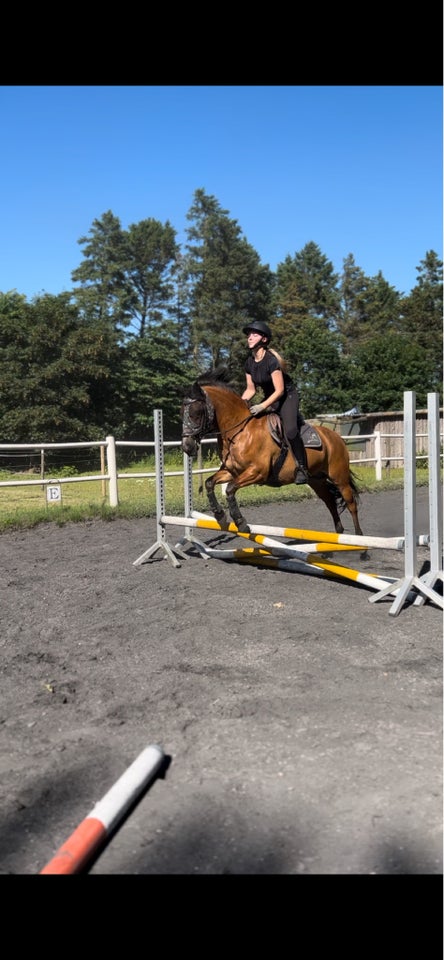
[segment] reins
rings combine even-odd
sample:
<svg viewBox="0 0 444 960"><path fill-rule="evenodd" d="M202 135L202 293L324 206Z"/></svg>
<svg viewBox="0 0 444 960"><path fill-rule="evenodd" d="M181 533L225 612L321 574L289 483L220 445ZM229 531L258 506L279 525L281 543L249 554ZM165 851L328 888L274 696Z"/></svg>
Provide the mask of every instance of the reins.
<svg viewBox="0 0 444 960"><path fill-rule="evenodd" d="M187 410L187 424L184 423L182 436L193 436L197 437L198 433L200 439L207 436L211 433L215 433L223 438L227 439L228 443L232 444L248 422L255 417L251 413L240 421L231 426L225 431L215 430L213 425L215 417L215 413L213 405L205 392L205 422L204 429L190 430L190 425L189 416ZM194 402L200 402L195 398L187 398L186 402L188 405ZM241 428L232 436L227 436L231 431L236 430L237 427ZM188 432L185 430L188 426Z"/></svg>
<svg viewBox="0 0 444 960"><path fill-rule="evenodd" d="M229 443L233 443L236 437L241 433L245 426L250 420L255 418L251 413L247 417L235 424L227 430L223 431L217 431L222 437L226 437ZM236 429L237 427L241 427L232 437L228 437L229 432Z"/></svg>

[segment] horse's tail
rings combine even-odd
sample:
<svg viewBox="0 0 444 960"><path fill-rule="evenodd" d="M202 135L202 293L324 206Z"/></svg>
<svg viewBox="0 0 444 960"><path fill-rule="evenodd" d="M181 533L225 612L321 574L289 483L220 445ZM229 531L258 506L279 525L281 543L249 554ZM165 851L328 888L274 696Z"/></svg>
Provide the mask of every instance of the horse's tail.
<svg viewBox="0 0 444 960"><path fill-rule="evenodd" d="M351 469L349 472L349 483L354 495L356 504L358 505L360 501L360 495L361 491L358 486L358 482L359 478Z"/></svg>
<svg viewBox="0 0 444 960"><path fill-rule="evenodd" d="M341 515L347 506L346 502L337 486L330 477L326 477L326 482L329 489L336 501L337 510L339 515ZM360 492L358 485L358 477L351 469L349 472L349 486L351 487L356 505L358 507L360 500Z"/></svg>

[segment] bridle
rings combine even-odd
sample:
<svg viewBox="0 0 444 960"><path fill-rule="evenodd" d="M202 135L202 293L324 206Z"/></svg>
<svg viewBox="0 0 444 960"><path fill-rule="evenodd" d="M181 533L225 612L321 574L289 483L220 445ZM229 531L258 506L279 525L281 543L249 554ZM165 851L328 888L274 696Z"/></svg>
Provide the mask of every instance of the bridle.
<svg viewBox="0 0 444 960"><path fill-rule="evenodd" d="M233 443L235 438L243 429L247 422L253 418L252 413L225 431L216 430L216 420L214 407L207 393L204 390L205 401L199 398L184 398L183 405L183 415L182 438L193 437L198 444L203 437L209 433L216 433L222 437L226 437L229 444ZM198 421L196 426L196 420L191 418L190 413L190 406L194 403L201 403L201 409ZM242 428L232 436L228 437L228 433L230 433L238 427Z"/></svg>
<svg viewBox="0 0 444 960"><path fill-rule="evenodd" d="M208 433L214 431L215 423L215 413L214 408L207 394L205 394L205 403L202 399L196 398L185 398L183 402L183 417L182 438L193 437L199 443L203 436ZM190 415L190 408L192 403L201 403L201 409L196 423L196 419L192 419Z"/></svg>

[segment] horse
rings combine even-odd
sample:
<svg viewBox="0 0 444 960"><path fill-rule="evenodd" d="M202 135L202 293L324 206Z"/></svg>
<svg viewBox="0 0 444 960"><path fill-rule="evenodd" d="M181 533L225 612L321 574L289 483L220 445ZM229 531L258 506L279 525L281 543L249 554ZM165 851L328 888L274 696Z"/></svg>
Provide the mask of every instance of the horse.
<svg viewBox="0 0 444 960"><path fill-rule="evenodd" d="M182 449L191 459L196 456L201 439L206 435L217 434L218 450L221 461L220 469L205 480L206 495L215 519L223 526L227 523L226 512L214 493L217 484L226 484L226 499L231 518L241 533L250 533L250 528L238 505L236 494L241 488L252 485L263 485L277 487L294 482L296 461L282 430L280 418L275 414L252 415L247 404L226 381L224 373L219 370L213 370L199 376L186 391L181 406L182 430ZM336 534L345 532L339 515L347 508L353 520L355 535L363 536L358 517L359 493L355 476L350 468L348 448L342 437L332 429L318 425L314 428L301 418L301 435L304 440L304 427L309 427L313 438L317 440L318 448L306 446L309 485L320 500L324 502L332 518ZM276 433L277 422L281 428L281 433ZM319 437L313 436L313 428Z"/></svg>

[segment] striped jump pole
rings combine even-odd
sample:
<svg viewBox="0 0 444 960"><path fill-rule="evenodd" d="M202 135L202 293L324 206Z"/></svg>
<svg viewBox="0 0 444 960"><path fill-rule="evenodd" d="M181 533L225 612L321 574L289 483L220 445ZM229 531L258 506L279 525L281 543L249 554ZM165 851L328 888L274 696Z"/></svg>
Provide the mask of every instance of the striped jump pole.
<svg viewBox="0 0 444 960"><path fill-rule="evenodd" d="M43 867L39 874L76 874L82 872L102 847L130 807L159 770L165 760L164 752L158 745L149 745L142 752L78 826L56 853L54 857Z"/></svg>
<svg viewBox="0 0 444 960"><path fill-rule="evenodd" d="M257 565L294 572L303 573L318 576L325 576L348 580L375 590L380 590L387 587L392 588L388 591L397 594L396 579L387 577L382 578L375 574L361 572L337 563L333 563L306 555L287 556L287 557L276 555L275 550L268 552L260 548L235 548L231 549L219 548L211 548L199 541L194 543L202 556L227 561L233 561Z"/></svg>
<svg viewBox="0 0 444 960"><path fill-rule="evenodd" d="M404 537L393 537L387 538L331 533L323 531L309 530L285 527L249 524L251 535L260 536L283 537L304 542L311 540L323 543L327 548L334 549L333 544L347 545L356 548L365 548L375 547L403 551L405 539ZM216 530L225 533L233 533L240 537L250 535L241 533L233 522L222 526L214 519L192 511L192 515L188 517L180 517L164 515L161 521L167 525L172 525ZM429 546L429 535L419 535L417 539L418 545Z"/></svg>

